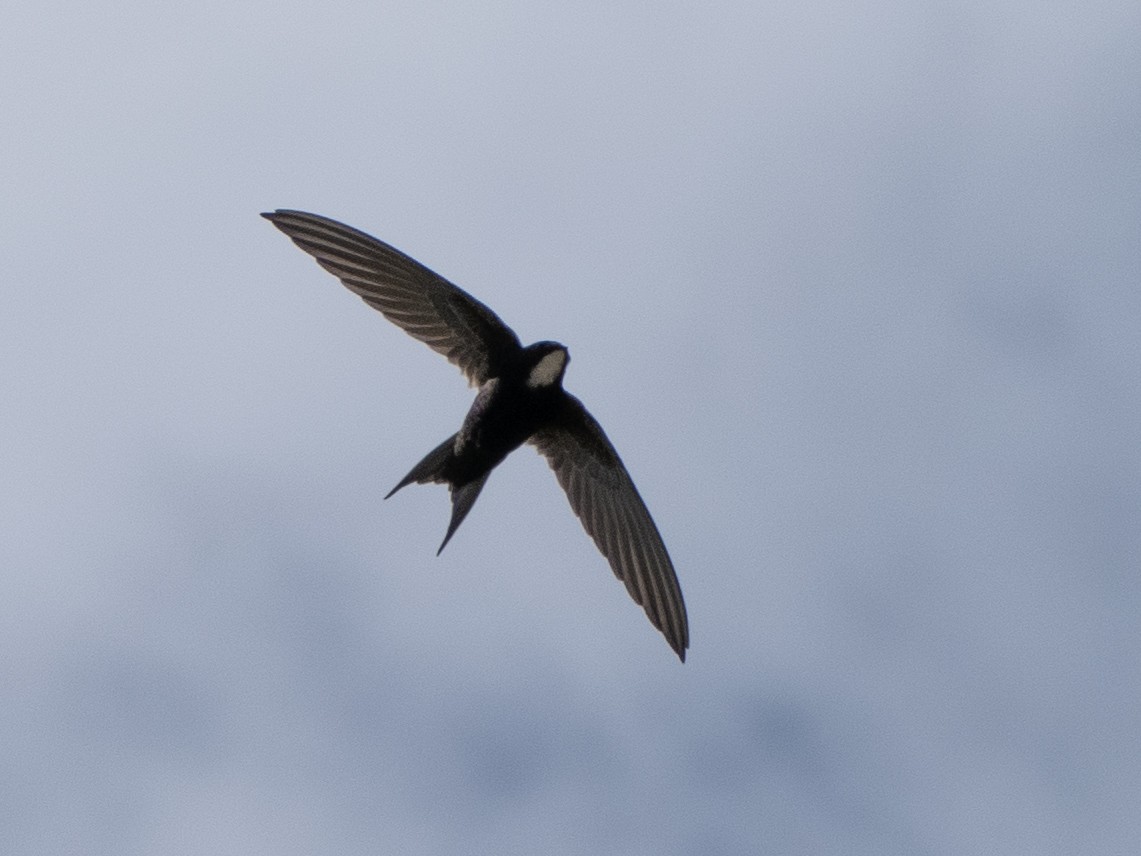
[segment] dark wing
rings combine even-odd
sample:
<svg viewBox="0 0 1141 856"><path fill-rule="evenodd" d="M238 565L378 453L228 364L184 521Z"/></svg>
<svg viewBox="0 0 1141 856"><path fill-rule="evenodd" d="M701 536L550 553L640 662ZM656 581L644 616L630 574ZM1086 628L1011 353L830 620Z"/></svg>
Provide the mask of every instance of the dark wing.
<svg viewBox="0 0 1141 856"><path fill-rule="evenodd" d="M688 627L685 605L673 566L659 532L618 455L601 428L576 397L568 395L564 413L555 426L536 433L530 440L546 458L581 522L635 601L642 606L653 625L660 630L683 662L688 644Z"/></svg>
<svg viewBox="0 0 1141 856"><path fill-rule="evenodd" d="M262 215L313 257L317 262L386 318L460 367L470 383L477 386L500 373L500 360L522 347L516 335L484 304L398 250L362 232L322 216L291 210L280 210Z"/></svg>

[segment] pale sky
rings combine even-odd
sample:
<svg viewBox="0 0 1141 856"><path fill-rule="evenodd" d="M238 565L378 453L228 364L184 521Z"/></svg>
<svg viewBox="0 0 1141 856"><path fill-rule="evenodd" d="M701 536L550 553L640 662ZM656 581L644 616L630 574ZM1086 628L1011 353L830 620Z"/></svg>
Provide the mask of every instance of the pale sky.
<svg viewBox="0 0 1141 856"><path fill-rule="evenodd" d="M17 4L0 30L0 282L0 437L7 452L0 487L0 848L7 854L747 854L1056 854L1130 852L1141 836L1141 160L1141 8L1135 3L592 4L438 3ZM456 430L473 396L456 369L371 311L257 215L282 206L333 216L394 244L486 302L527 341L556 338L571 349L566 387L585 401L621 452L672 553L689 608L691 652L682 666L582 532L544 461L524 447L494 473L473 512L439 559L450 503L438 485L382 497L431 447Z"/></svg>

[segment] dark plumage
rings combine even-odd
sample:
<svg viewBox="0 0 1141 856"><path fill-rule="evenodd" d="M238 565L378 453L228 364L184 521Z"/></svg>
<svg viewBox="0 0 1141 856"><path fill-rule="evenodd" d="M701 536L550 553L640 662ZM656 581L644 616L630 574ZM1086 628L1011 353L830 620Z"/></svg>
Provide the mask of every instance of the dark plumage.
<svg viewBox="0 0 1141 856"><path fill-rule="evenodd" d="M688 641L687 615L678 581L661 536L618 455L601 428L580 402L561 387L569 356L565 346L547 340L523 347L515 333L483 304L403 253L364 233L327 218L298 211L282 210L262 215L383 316L457 365L479 392L459 431L432 450L388 495L411 483L446 483L450 488L454 510L440 552L470 511L491 471L512 451L528 441L545 456L581 522L628 591L684 662Z"/></svg>

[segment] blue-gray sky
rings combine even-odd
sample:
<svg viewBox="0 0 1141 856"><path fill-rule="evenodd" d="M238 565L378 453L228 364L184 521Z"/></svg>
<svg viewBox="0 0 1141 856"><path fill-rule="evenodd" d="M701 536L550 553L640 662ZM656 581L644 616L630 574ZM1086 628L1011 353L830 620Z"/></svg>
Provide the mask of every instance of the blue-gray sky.
<svg viewBox="0 0 1141 856"><path fill-rule="evenodd" d="M1141 95L1141 9L1134 3L476 4L421 3L49 4L17 1L0 32L0 281L0 436L5 452L0 491L0 848L9 854L615 853L1055 854L1126 852L1141 838ZM556 338L572 349L567 381L610 432L666 537L689 605L693 649L682 667L583 534L544 462L525 448L497 470L468 521L438 559L449 503L441 487L382 496L429 448L456 428L472 396L456 369L369 310L257 215L281 206L340 218L395 244L483 299L527 340Z"/></svg>

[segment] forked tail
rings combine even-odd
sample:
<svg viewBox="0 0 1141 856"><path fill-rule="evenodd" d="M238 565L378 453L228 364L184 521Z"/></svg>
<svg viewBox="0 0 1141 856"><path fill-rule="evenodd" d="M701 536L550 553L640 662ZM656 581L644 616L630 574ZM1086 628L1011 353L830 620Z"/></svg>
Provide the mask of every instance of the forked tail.
<svg viewBox="0 0 1141 856"><path fill-rule="evenodd" d="M454 434L430 452L386 495L385 499L389 498L402 488L412 483L445 483L449 480L443 475L446 466L453 454L455 436Z"/></svg>
<svg viewBox="0 0 1141 856"><path fill-rule="evenodd" d="M437 552L439 556L474 504L488 477L489 473L481 476L461 486L451 486L452 509L452 515L446 535Z"/></svg>
<svg viewBox="0 0 1141 856"><path fill-rule="evenodd" d="M488 477L487 473L461 485L453 484L446 474L449 462L453 459L455 434L428 453L386 496L386 500L402 488L413 483L449 483L452 502L452 515L445 537L437 553L439 555L472 508Z"/></svg>

